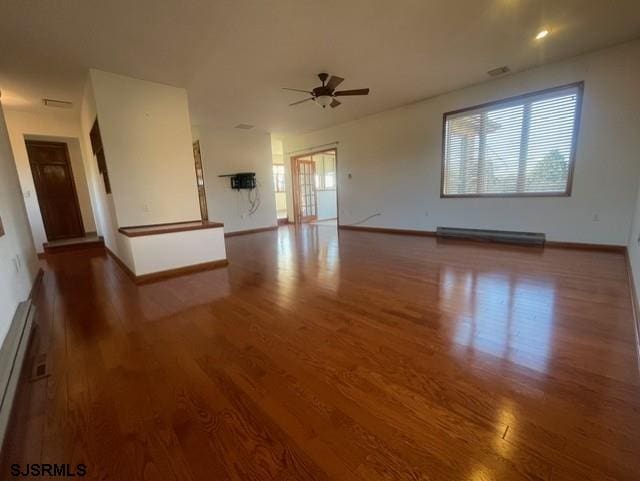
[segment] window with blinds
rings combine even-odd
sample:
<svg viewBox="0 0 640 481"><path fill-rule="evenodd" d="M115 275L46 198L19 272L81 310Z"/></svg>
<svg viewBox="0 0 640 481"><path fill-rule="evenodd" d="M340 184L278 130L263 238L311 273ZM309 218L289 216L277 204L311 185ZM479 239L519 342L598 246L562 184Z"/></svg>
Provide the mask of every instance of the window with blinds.
<svg viewBox="0 0 640 481"><path fill-rule="evenodd" d="M578 83L449 113L444 115L442 197L517 196L570 195L571 182L581 106L583 83Z"/></svg>

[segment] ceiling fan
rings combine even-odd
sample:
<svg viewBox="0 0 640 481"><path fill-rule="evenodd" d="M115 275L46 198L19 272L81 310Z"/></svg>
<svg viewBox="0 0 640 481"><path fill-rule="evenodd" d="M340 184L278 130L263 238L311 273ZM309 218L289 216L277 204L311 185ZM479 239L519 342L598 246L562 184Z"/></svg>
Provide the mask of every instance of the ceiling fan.
<svg viewBox="0 0 640 481"><path fill-rule="evenodd" d="M306 93L311 95L311 97L289 104L291 106L303 103L312 100L323 108L329 106L333 109L341 104L335 97L345 96L364 95L369 95L369 88L361 89L336 91L335 89L345 80L337 76L331 76L329 79L329 74L325 73L317 74L322 83L322 85L310 91L306 90L289 88L282 89L287 90Z"/></svg>

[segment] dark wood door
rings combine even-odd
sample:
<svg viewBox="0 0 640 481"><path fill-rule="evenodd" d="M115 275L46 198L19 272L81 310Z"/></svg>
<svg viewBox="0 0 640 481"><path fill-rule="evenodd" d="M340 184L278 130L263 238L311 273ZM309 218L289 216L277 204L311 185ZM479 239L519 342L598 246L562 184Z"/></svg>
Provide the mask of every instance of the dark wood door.
<svg viewBox="0 0 640 481"><path fill-rule="evenodd" d="M66 143L35 141L26 141L27 149L38 200L48 241L68 238L81 237L85 234Z"/></svg>
<svg viewBox="0 0 640 481"><path fill-rule="evenodd" d="M294 161L294 204L297 223L303 223L313 221L317 219L317 202L315 184L315 162L310 158L296 158Z"/></svg>

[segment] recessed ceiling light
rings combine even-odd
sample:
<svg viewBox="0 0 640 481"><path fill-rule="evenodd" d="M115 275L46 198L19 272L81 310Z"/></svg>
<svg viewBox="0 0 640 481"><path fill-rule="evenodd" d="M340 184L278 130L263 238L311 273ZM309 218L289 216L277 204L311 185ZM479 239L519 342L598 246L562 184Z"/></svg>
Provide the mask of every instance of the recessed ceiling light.
<svg viewBox="0 0 640 481"><path fill-rule="evenodd" d="M537 34L535 38L536 40L540 40L548 36L549 35L549 31L545 29L543 29Z"/></svg>

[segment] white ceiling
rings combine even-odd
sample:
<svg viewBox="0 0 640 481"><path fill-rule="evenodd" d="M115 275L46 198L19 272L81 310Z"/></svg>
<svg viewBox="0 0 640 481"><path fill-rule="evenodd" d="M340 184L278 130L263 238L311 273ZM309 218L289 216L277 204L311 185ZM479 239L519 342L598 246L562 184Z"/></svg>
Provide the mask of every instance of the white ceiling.
<svg viewBox="0 0 640 481"><path fill-rule="evenodd" d="M486 80L486 70L507 64L515 71L640 37L640 0L331 0L317 1L303 0L2 0L0 15L0 86L4 106L25 109L39 108L42 97L80 102L85 76L90 67L187 88L194 123L228 128L240 123L255 124L258 128L279 133L309 130L332 125ZM311 102L288 108L288 103L304 98L304 94L282 91L281 87L309 89L319 84L315 74L324 70L346 78L341 89L371 87L370 96L345 98L340 108L322 110ZM543 42L534 41L534 35L544 26L553 32Z"/></svg>

